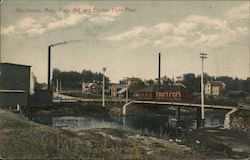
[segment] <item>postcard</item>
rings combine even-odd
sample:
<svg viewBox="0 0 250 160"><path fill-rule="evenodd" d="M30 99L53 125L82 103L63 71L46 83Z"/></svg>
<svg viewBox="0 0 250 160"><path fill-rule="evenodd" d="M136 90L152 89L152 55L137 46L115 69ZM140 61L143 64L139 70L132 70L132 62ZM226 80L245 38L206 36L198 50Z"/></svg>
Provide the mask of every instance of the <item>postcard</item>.
<svg viewBox="0 0 250 160"><path fill-rule="evenodd" d="M213 0L209 1L193 0L165 0L93 0L1 0L0 77L0 159L188 159L219 159L250 158L250 123L249 119L250 101L250 28L249 24L250 16L250 1L229 1Z"/></svg>

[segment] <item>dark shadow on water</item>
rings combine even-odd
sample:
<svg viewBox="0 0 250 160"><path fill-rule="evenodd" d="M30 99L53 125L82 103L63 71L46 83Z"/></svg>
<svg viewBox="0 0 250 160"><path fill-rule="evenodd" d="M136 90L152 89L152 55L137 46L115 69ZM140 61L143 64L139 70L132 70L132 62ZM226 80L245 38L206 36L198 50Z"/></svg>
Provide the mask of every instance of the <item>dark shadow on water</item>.
<svg viewBox="0 0 250 160"><path fill-rule="evenodd" d="M122 129L130 131L137 131L149 135L162 136L167 135L180 134L183 130L190 129L197 129L197 124L196 118L194 113L183 114L180 121L176 121L174 114L167 113L169 115L146 115L128 116L124 117L120 116L96 115L87 115L79 117L75 116L51 117L53 116L33 116L32 119L36 122L48 125L53 127L58 128L75 131L87 129L98 128L113 128ZM206 120L205 125L208 127L214 127L223 126L224 120L224 113L206 113Z"/></svg>

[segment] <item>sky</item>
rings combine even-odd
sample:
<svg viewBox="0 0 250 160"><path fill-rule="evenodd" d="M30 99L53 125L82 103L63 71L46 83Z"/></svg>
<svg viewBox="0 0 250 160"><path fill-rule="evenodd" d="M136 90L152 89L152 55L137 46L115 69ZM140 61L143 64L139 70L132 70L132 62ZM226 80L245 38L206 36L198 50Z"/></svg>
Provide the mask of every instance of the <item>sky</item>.
<svg viewBox="0 0 250 160"><path fill-rule="evenodd" d="M47 82L48 49L49 45L67 41L71 43L52 47L52 68L57 68L63 71L74 71L91 70L95 72L101 72L103 67L107 68L106 74L114 83L125 77L139 77L143 79L155 79L158 74L158 54L160 51L162 59L161 74L172 78L187 73L201 74L201 60L198 53L207 53L208 57L204 62L204 71L213 76L230 76L245 79L250 76L250 36L249 32L250 20L250 1L244 1L145 1L141 0L121 1L62 1L56 0L52 1L26 0L2 0L1 5L1 62L5 62L30 65L39 82Z"/></svg>

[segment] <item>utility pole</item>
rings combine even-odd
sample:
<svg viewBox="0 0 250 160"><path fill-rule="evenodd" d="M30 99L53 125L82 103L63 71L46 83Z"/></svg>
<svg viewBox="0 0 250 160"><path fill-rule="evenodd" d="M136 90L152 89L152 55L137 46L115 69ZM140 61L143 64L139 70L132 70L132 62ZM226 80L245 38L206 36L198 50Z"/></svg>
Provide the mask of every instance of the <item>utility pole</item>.
<svg viewBox="0 0 250 160"><path fill-rule="evenodd" d="M63 91L62 90L62 81L60 79L60 87L59 92Z"/></svg>
<svg viewBox="0 0 250 160"><path fill-rule="evenodd" d="M57 78L56 83L56 92L58 95L59 91L59 80Z"/></svg>
<svg viewBox="0 0 250 160"><path fill-rule="evenodd" d="M204 72L203 69L204 71L204 66L203 62L204 64L204 59L208 58L207 57L207 54L205 53L200 53L200 57L202 61L202 66L201 81L201 127L204 127L205 122L204 107Z"/></svg>
<svg viewBox="0 0 250 160"><path fill-rule="evenodd" d="M161 53L159 53L158 58L158 86L160 89L161 83Z"/></svg>
<svg viewBox="0 0 250 160"><path fill-rule="evenodd" d="M250 78L250 47L249 50L249 73L248 77Z"/></svg>
<svg viewBox="0 0 250 160"><path fill-rule="evenodd" d="M48 46L48 79L47 86L48 84L47 89L49 92L50 90L50 78L51 74L50 76L51 72L51 46L52 45Z"/></svg>
<svg viewBox="0 0 250 160"><path fill-rule="evenodd" d="M106 68L105 67L101 70L103 70L103 83L102 96L102 106L105 107L105 74Z"/></svg>
<svg viewBox="0 0 250 160"><path fill-rule="evenodd" d="M127 82L126 86L127 84L126 93L126 103L128 103L128 90L129 86L128 85L128 80Z"/></svg>

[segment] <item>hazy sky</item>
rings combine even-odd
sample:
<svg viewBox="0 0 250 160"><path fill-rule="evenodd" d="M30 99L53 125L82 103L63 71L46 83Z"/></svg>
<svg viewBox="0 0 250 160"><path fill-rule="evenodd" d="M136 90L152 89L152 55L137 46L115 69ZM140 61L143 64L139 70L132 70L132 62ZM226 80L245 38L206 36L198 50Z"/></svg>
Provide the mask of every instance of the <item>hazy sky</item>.
<svg viewBox="0 0 250 160"><path fill-rule="evenodd" d="M4 0L1 4L1 61L6 62L30 65L39 82L46 82L47 78L47 67L48 45L64 41L81 40L78 42L70 43L58 46L52 48L52 66L61 70L68 71L72 70L77 71L81 71L85 69L100 72L104 66L108 68L106 74L110 77L111 81L115 82L124 77L140 77L144 79L157 78L157 64L158 52L162 52L162 75L166 75L169 77L182 75L184 73L191 73L200 74L201 70L201 61L199 57L200 52L208 53L208 59L205 60L205 72L213 76L227 75L235 77L245 78L249 76L249 66L250 38L249 29L250 17L249 10L250 6L249 1L156 1L68 1L60 1ZM81 12L73 12L73 8L79 8Z"/></svg>

